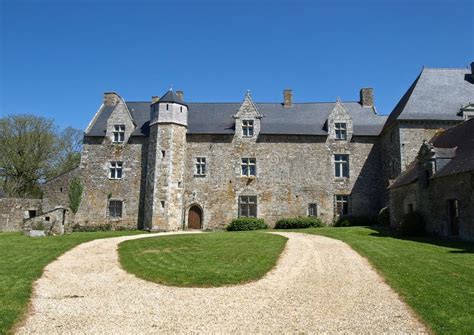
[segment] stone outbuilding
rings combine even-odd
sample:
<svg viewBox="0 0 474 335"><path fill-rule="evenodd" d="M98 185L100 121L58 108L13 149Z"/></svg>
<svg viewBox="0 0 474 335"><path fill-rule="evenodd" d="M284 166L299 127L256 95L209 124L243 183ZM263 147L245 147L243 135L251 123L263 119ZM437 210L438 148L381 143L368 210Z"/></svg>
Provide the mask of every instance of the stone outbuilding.
<svg viewBox="0 0 474 335"><path fill-rule="evenodd" d="M419 150L416 160L394 182L390 187L390 203L391 225L394 227L398 226L403 216L412 211L417 211L425 217L428 233L444 236L457 236L466 240L474 240L474 118L436 134L429 142L425 141Z"/></svg>

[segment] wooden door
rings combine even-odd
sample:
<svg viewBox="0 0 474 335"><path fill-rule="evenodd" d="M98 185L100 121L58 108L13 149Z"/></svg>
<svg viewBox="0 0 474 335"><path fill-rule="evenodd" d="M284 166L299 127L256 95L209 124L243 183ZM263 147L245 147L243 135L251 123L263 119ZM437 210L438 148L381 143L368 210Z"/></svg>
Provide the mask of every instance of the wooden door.
<svg viewBox="0 0 474 335"><path fill-rule="evenodd" d="M201 229L202 227L202 213L201 209L197 206L192 206L189 211L188 218L188 229Z"/></svg>

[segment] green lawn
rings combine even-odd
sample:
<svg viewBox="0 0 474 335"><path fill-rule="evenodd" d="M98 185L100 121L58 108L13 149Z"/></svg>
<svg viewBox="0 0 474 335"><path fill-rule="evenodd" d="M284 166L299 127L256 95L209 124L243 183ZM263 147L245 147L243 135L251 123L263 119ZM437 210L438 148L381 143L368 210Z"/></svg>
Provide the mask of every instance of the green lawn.
<svg viewBox="0 0 474 335"><path fill-rule="evenodd" d="M179 286L202 287L221 286L247 282L261 278L266 273L275 265L280 254L283 250L287 239L281 236L256 232L216 232L200 234L167 236L155 238L149 238L122 242L119 246L120 261L125 269L139 277L147 280L167 285Z"/></svg>
<svg viewBox="0 0 474 335"><path fill-rule="evenodd" d="M43 238L30 238L18 233L0 233L0 334L4 334L10 331L12 326L21 318L27 306L32 290L32 283L41 276L44 267L66 251L81 243L95 239L102 238L136 234L142 232L130 231L122 231L118 232L108 232L74 233L70 235L58 236L54 236Z"/></svg>
<svg viewBox="0 0 474 335"><path fill-rule="evenodd" d="M346 228L322 228L299 230L301 232L322 235L344 241L360 254L368 259L386 279L389 285L394 288L430 327L438 334L474 334L474 243L448 241L432 238L420 238L416 240L405 240L394 238L383 232L368 228L358 227L348 227Z"/></svg>

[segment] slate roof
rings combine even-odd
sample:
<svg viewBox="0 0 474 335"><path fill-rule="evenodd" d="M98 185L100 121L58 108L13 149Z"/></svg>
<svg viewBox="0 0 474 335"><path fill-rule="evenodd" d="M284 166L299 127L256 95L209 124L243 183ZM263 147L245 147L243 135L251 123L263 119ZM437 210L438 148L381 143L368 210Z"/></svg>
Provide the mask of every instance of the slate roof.
<svg viewBox="0 0 474 335"><path fill-rule="evenodd" d="M254 103L262 116L260 134L289 135L327 135L325 124L329 114L335 106L335 101L326 103L294 103L292 107L286 108L280 103ZM242 103L202 103L197 102L188 104L188 134L234 134L234 116L240 107ZM354 136L376 136L380 134L387 117L376 114L372 108L363 108L359 102L344 102L344 108L352 116ZM150 112L150 102L125 102L137 126L132 136L148 136L149 132ZM99 112L97 117L86 136L105 136L107 120L114 107L104 106Z"/></svg>
<svg viewBox="0 0 474 335"><path fill-rule="evenodd" d="M463 117L458 114L462 106L474 101L474 80L470 68L429 68L425 67L395 107L388 119L386 126L387 128L397 120L445 120L462 121Z"/></svg>
<svg viewBox="0 0 474 335"><path fill-rule="evenodd" d="M437 135L429 142L434 146L437 158L451 158L448 163L438 170L431 178L437 178L456 174L470 171L474 171L474 119L471 119L448 129ZM408 167L406 171L399 176L389 188L394 188L412 183L418 179L417 166L417 160Z"/></svg>
<svg viewBox="0 0 474 335"><path fill-rule="evenodd" d="M176 103L184 105L186 105L183 101L181 97L172 90L170 90L167 92L158 100L159 102Z"/></svg>

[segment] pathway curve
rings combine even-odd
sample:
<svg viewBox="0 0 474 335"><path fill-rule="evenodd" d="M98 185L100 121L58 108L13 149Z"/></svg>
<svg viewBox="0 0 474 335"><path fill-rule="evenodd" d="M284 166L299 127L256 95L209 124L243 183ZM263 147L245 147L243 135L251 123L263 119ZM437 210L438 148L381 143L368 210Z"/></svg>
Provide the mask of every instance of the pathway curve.
<svg viewBox="0 0 474 335"><path fill-rule="evenodd" d="M122 241L171 234L161 233L94 240L77 246L47 266L43 275L35 284L30 314L17 332L21 334L88 333L127 334L164 333L286 333L290 332L365 333L420 333L426 330L396 294L371 267L367 261L341 241L320 236L297 233L279 233L289 238L287 245L276 267L259 281L237 286L216 288L186 288L168 287L139 279L121 269L118 259L117 246Z"/></svg>

